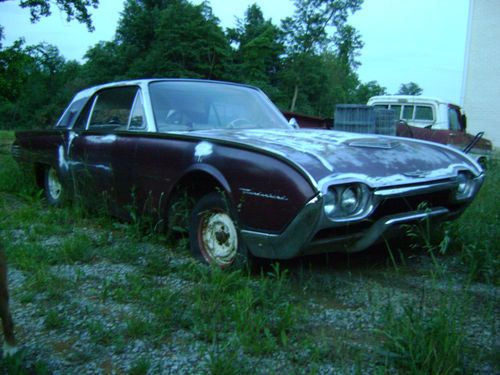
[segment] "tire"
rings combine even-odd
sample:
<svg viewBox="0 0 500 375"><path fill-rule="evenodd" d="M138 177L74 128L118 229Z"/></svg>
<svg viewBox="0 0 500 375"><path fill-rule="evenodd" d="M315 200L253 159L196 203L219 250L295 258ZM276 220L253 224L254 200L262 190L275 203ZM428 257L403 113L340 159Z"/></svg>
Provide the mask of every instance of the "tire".
<svg viewBox="0 0 500 375"><path fill-rule="evenodd" d="M196 203L191 212L189 234L191 251L194 257L210 265L216 266L222 269L229 268L239 268L247 264L248 260L248 253L241 239L236 219L235 211L231 206L230 202L225 198L224 194L217 192L213 192L204 196Z"/></svg>
<svg viewBox="0 0 500 375"><path fill-rule="evenodd" d="M49 204L53 206L60 206L63 204L65 191L62 184L57 170L53 167L49 167L45 169L44 178L44 186L45 196Z"/></svg>

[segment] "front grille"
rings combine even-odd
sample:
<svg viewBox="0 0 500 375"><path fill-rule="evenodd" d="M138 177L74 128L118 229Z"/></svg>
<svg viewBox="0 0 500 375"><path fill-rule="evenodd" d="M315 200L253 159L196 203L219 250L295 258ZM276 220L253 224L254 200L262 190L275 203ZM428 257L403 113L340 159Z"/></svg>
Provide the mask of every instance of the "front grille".
<svg viewBox="0 0 500 375"><path fill-rule="evenodd" d="M424 210L427 208L441 207L452 208L451 199L451 191L449 190L440 191L431 193L408 196L403 196L387 198L382 201L375 210L375 212L369 217L375 220L385 216L419 210Z"/></svg>

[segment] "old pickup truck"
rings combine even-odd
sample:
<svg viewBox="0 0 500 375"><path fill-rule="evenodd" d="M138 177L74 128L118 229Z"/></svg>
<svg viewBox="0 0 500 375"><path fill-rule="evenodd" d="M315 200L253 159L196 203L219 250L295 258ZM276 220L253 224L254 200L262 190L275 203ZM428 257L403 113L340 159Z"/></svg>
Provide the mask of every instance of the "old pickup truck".
<svg viewBox="0 0 500 375"><path fill-rule="evenodd" d="M420 96L396 95L387 95L371 97L367 104L377 109L390 109L394 111L397 123L397 135L407 137L421 139L446 144L467 152L484 167L491 157L492 149L492 142L482 137L484 133L474 135L467 133L467 118L458 105L448 103L436 98Z"/></svg>
<svg viewBox="0 0 500 375"><path fill-rule="evenodd" d="M201 260L224 268L243 262L251 256L276 259L283 259L311 253L337 251L360 252L386 237L404 235L403 224L454 219L460 215L478 192L484 177L482 169L476 162L456 149L424 141L322 130L306 130L293 128L266 96L258 88L230 83L196 80L154 79L118 82L90 88L77 93L52 130L17 131L12 153L17 161L33 169L49 203L55 205L76 197L92 204L105 206L113 215L126 219L132 211L155 218L158 223L174 229L180 225L188 228L191 250Z"/></svg>

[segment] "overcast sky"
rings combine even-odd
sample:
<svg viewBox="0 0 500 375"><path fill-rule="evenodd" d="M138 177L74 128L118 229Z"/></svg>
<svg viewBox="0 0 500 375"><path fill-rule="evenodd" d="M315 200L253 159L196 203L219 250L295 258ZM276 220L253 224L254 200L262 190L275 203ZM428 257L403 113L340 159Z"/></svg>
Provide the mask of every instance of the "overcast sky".
<svg viewBox="0 0 500 375"><path fill-rule="evenodd" d="M469 4L469 0L365 0L362 8L348 20L361 34L365 45L359 58L361 63L358 73L362 82L375 80L388 89L389 93L395 93L401 84L412 81L418 83L424 90L424 95L435 96L452 102L459 103L461 92ZM65 17L54 8L53 15L35 24L29 23L29 11L21 9L16 1L0 2L0 25L4 26L5 37L3 44L7 46L22 36L28 44L35 44L44 41L57 46L64 57L81 61L87 49L102 40L112 40L123 5L123 0L101 0L100 7L92 13L96 32L89 33L85 26L75 21L67 23ZM214 13L220 20L223 27L234 27L237 17L242 18L247 7L254 2L262 8L265 18L271 18L277 26L282 18L293 15L293 0L210 0ZM202 0L193 0L195 4Z"/></svg>

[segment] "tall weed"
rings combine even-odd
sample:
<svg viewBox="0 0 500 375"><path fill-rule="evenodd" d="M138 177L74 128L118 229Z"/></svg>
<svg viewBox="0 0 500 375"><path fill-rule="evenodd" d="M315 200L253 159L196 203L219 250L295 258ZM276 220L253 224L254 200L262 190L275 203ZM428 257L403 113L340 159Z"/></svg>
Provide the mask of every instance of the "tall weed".
<svg viewBox="0 0 500 375"><path fill-rule="evenodd" d="M500 163L494 161L486 172L486 178L483 186L476 199L459 220L453 223L450 227L455 251L460 255L463 262L468 269L471 280L482 281L500 286L500 179Z"/></svg>
<svg viewBox="0 0 500 375"><path fill-rule="evenodd" d="M400 372L408 374L462 374L466 370L463 361L463 356L465 340L465 334L462 327L463 323L459 307L450 301L441 302L435 310L429 311L422 306L404 306L402 313L398 314L392 305L387 306L383 319L383 328L377 331L383 336L383 354L386 368L396 368Z"/></svg>

